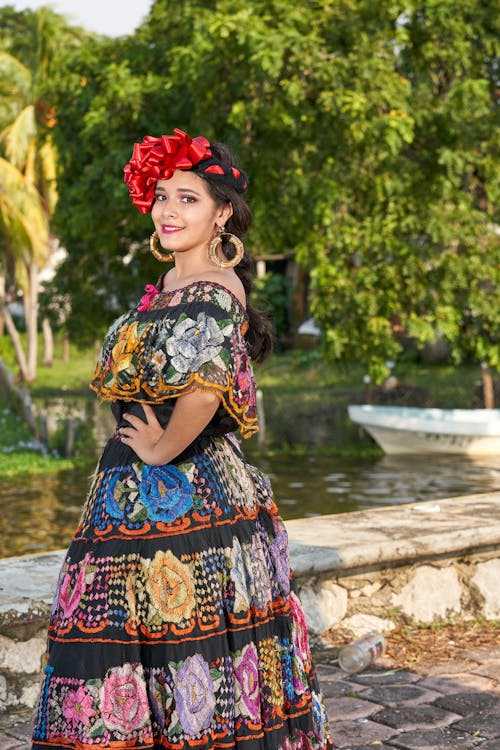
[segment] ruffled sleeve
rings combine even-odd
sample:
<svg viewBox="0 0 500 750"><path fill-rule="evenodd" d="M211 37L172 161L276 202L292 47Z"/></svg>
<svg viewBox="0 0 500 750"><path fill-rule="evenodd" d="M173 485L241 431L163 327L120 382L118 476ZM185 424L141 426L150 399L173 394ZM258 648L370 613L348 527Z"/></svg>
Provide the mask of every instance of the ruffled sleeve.
<svg viewBox="0 0 500 750"><path fill-rule="evenodd" d="M154 404L200 389L218 392L226 410L240 426L242 437L248 437L257 431L254 381L244 335L248 325L246 314L238 300L224 287L212 282L198 282L180 290L164 293L149 284L138 307L117 320L106 335L91 386L101 399L108 401L123 400Z"/></svg>

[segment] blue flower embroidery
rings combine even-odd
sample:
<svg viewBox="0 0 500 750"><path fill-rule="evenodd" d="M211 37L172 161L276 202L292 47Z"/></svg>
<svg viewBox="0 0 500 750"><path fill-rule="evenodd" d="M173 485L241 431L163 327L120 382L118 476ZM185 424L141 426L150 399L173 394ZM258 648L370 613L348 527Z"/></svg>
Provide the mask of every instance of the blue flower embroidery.
<svg viewBox="0 0 500 750"><path fill-rule="evenodd" d="M187 512L191 508L193 503L194 487L184 474L175 467L170 465L153 466L145 465L142 470L142 474L139 491L142 502L147 510L148 516L152 521L170 522Z"/></svg>

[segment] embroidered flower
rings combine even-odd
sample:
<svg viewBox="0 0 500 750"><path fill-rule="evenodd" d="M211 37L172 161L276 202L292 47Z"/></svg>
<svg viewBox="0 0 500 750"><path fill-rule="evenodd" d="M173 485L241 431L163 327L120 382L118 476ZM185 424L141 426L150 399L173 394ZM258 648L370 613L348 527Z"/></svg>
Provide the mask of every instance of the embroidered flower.
<svg viewBox="0 0 500 750"><path fill-rule="evenodd" d="M256 722L260 717L260 705L259 674L258 670L259 666L257 651L254 644L250 643L243 650L241 656L234 660L235 690L235 697L240 709L241 715L247 716Z"/></svg>
<svg viewBox="0 0 500 750"><path fill-rule="evenodd" d="M289 602L293 620L293 639L295 650L303 662L307 662L311 659L311 655L308 637L306 621L300 602L295 594L292 592L289 597Z"/></svg>
<svg viewBox="0 0 500 750"><path fill-rule="evenodd" d="M144 726L149 717L149 705L146 692L142 667L141 665L127 663L120 667L113 668L109 670L100 689L101 713L106 727L123 735L127 735Z"/></svg>
<svg viewBox="0 0 500 750"><path fill-rule="evenodd" d="M88 562L91 556L89 552L82 561L78 575L73 586L71 587L72 572L68 571L63 579L59 595L59 605L62 611L63 618L66 619L70 617L77 608L86 589L86 571Z"/></svg>
<svg viewBox="0 0 500 750"><path fill-rule="evenodd" d="M107 470L109 477L106 489L106 511L111 517L120 521L127 521L134 524L143 523L147 517L147 512L140 498L138 482L136 474L132 467L126 465L118 468Z"/></svg>
<svg viewBox="0 0 500 750"><path fill-rule="evenodd" d="M112 366L113 372L116 376L122 371L128 369L131 365L134 352L138 345L140 340L138 334L138 323L134 322L129 326L122 328L117 338L117 340L112 350Z"/></svg>
<svg viewBox="0 0 500 750"><path fill-rule="evenodd" d="M182 302L183 292L182 290L177 290L172 296L170 300L170 304L173 305L177 305L181 303Z"/></svg>
<svg viewBox="0 0 500 750"><path fill-rule="evenodd" d="M244 403L247 398L248 400L248 405L253 408L256 404L255 390L253 377L250 368L248 369L238 372L237 377L238 388L241 402Z"/></svg>
<svg viewBox="0 0 500 750"><path fill-rule="evenodd" d="M138 312L147 311L152 305L159 293L157 287L151 284L147 284L145 287L145 293L141 299L139 306L137 308Z"/></svg>
<svg viewBox="0 0 500 750"><path fill-rule="evenodd" d="M214 713L216 703L213 683L211 679L208 665L199 653L187 658L177 674L177 681L173 691L176 703L176 707L184 732L190 736L194 736L209 726Z"/></svg>
<svg viewBox="0 0 500 750"><path fill-rule="evenodd" d="M182 563L176 558L170 550L163 553L160 549L146 567L146 589L151 599L153 605L164 622L171 622L178 623L191 617L195 607L194 590L194 583L189 566Z"/></svg>
<svg viewBox="0 0 500 750"><path fill-rule="evenodd" d="M278 532L270 548L270 552L274 565L274 570L277 582L282 593L286 596L290 591L290 571L288 551L288 537L286 531L283 530Z"/></svg>
<svg viewBox="0 0 500 750"><path fill-rule="evenodd" d="M157 371L161 371L165 365L167 360L165 353L161 350L157 350L152 353L151 360L153 366Z"/></svg>
<svg viewBox="0 0 500 750"><path fill-rule="evenodd" d="M308 737L303 731L299 730L295 730L291 737L290 750L313 750L313 747Z"/></svg>
<svg viewBox="0 0 500 750"><path fill-rule="evenodd" d="M205 363L215 359L221 350L224 340L224 334L219 327L216 320L204 312L199 312L196 321L188 317L180 318L173 329L172 334L166 343L166 350L171 359L172 366L180 373L195 372Z"/></svg>
<svg viewBox="0 0 500 750"><path fill-rule="evenodd" d="M144 465L139 489L141 499L151 520L169 523L185 513L191 508L193 502L194 488L186 476L173 465L162 465L156 466Z"/></svg>
<svg viewBox="0 0 500 750"><path fill-rule="evenodd" d="M93 698L86 690L84 686L80 686L76 691L74 690L69 691L63 701L62 709L63 714L67 721L75 726L81 723L86 727L89 723L90 719L97 713L93 708Z"/></svg>

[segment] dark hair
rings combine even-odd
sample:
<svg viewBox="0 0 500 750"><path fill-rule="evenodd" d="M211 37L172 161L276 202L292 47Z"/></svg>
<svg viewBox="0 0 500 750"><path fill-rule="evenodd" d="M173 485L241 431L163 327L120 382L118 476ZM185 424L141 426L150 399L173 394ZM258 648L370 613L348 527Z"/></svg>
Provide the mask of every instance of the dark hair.
<svg viewBox="0 0 500 750"><path fill-rule="evenodd" d="M273 330L269 318L251 304L251 294L253 286L254 266L253 258L245 250L242 260L234 269L241 281L245 290L246 298L246 307L249 320L249 326L245 337L249 348L250 357L257 362L263 362L273 351ZM209 173L199 173L206 182L210 194L218 206L231 203L233 210L232 215L225 225L227 232L242 238L251 226L252 220L252 213L241 193L237 192L234 188L219 181L212 180ZM229 147L221 143L211 143L210 146L214 156L229 167L236 166L234 156ZM222 237L222 251L228 260L235 256L235 247L229 242L227 237Z"/></svg>

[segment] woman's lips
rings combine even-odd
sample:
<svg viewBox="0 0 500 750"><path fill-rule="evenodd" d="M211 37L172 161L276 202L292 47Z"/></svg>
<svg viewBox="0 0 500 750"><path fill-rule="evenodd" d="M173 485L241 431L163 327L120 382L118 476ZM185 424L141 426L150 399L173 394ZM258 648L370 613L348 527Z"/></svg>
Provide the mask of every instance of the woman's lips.
<svg viewBox="0 0 500 750"><path fill-rule="evenodd" d="M162 233L167 234L171 234L182 230L182 227L180 227L172 225L162 225L161 228Z"/></svg>

